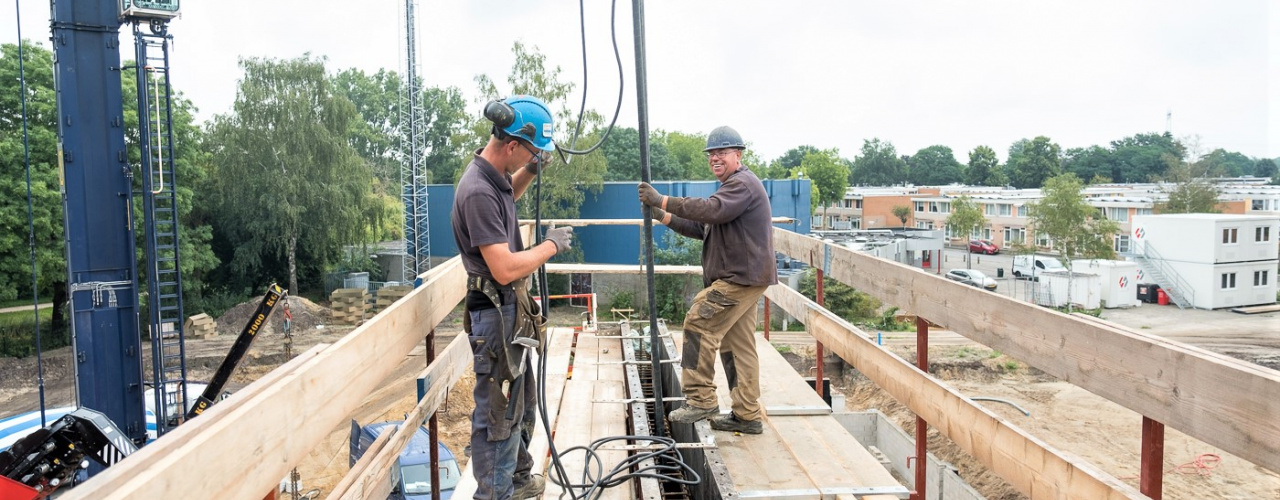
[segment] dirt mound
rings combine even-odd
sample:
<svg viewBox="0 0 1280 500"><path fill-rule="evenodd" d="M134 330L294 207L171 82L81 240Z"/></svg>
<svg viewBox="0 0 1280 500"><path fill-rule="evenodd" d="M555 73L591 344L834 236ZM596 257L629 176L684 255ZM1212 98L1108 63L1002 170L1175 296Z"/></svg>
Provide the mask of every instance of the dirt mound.
<svg viewBox="0 0 1280 500"><path fill-rule="evenodd" d="M313 329L318 325L323 325L327 323L328 309L311 301L305 297L295 296L288 296L285 300L290 306L293 319L291 328L295 334ZM216 319L218 335L238 335L256 311L262 298L255 299L236 305ZM281 329L283 324L283 303L275 309L264 328L262 333L272 333Z"/></svg>

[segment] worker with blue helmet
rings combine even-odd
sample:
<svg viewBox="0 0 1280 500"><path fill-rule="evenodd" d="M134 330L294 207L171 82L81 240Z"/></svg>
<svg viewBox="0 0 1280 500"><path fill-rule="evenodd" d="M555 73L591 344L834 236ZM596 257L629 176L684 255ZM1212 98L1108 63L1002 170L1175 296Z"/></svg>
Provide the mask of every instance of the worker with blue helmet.
<svg viewBox="0 0 1280 500"><path fill-rule="evenodd" d="M468 274L464 324L473 353L473 368L476 378L473 394L476 406L471 419L471 465L477 484L475 499L521 499L543 495L545 478L532 474L533 459L527 450L536 414L536 379L524 370L531 364L524 341L541 342L521 335L538 330L544 321L529 296L527 277L556 254L570 250L572 227L549 228L542 243L525 249L519 229L515 204L552 157L554 124L550 109L540 98L518 94L486 104L483 115L493 123L488 143L477 152L458 182L451 214L452 229L462 262Z"/></svg>

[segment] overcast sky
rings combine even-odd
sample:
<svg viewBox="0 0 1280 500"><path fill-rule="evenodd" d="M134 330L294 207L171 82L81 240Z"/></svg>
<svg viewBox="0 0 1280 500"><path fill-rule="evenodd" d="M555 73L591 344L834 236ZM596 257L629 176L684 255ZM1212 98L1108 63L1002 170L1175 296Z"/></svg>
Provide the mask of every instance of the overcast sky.
<svg viewBox="0 0 1280 500"><path fill-rule="evenodd" d="M891 141L903 155L937 143L950 146L963 163L972 147L989 144L1003 159L1011 142L1044 134L1065 148L1095 145L1143 132L1164 132L1169 112L1175 137L1197 136L1203 153L1219 147L1257 157L1280 157L1280 3L1266 0L1200 1L909 1L646 1L649 119L651 128L704 133L723 123L737 128L762 158L771 159L800 144L838 149L852 159L867 138ZM235 97L239 57L293 58L307 52L328 57L331 68L401 69L403 1L183 0L182 17L174 22L173 84L199 106L201 119L227 111ZM476 74L489 74L505 93L515 40L537 48L581 91L582 71L577 2L566 0L423 0L418 4L419 70L430 86L457 86L474 101ZM590 81L588 106L608 115L614 107L618 81L609 40L609 5L593 0L586 11ZM636 126L634 45L630 1L618 2L617 28L626 86L620 125ZM47 44L49 0L21 0L24 36ZM0 12L1 42L16 42L13 4Z"/></svg>

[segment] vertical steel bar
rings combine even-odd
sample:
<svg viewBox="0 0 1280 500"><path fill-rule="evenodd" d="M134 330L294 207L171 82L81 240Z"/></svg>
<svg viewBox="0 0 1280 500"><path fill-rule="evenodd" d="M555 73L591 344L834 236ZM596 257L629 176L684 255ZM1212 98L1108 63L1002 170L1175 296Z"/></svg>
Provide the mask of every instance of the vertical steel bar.
<svg viewBox="0 0 1280 500"><path fill-rule="evenodd" d="M923 500L926 493L927 438L928 424L923 418L917 416L915 437L916 445L916 456L915 483L916 493L913 498ZM917 339L917 367L922 371L928 374L928 321L918 315L916 319Z"/></svg>
<svg viewBox="0 0 1280 500"><path fill-rule="evenodd" d="M438 411L434 411L429 420L429 437L432 498L441 498L439 471L439 458ZM434 328L429 331L426 340L426 360L428 368L435 361L436 353L436 332ZM402 431L416 432L417 429L402 429Z"/></svg>
<svg viewBox="0 0 1280 500"><path fill-rule="evenodd" d="M1164 449L1164 424L1144 416L1142 422L1142 436L1140 484L1140 492L1154 500L1162 500Z"/></svg>
<svg viewBox="0 0 1280 500"><path fill-rule="evenodd" d="M648 301L649 307L651 346L651 358L654 381L655 413L654 435L660 437L665 436L665 415L662 373L660 364L662 360L656 310L656 299L654 269L653 221L651 209L646 205L644 211L645 216L643 230ZM647 183L652 182L650 161L647 98L647 78L645 48L644 9L643 0L633 0L633 23L636 76L637 112L642 180Z"/></svg>

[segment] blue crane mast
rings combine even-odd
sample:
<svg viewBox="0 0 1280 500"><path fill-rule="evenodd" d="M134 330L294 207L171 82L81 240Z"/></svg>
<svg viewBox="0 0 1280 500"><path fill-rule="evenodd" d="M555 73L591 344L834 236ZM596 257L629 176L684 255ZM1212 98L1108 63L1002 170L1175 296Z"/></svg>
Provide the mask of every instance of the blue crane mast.
<svg viewBox="0 0 1280 500"><path fill-rule="evenodd" d="M63 180L64 225L78 405L102 412L131 440L139 445L147 440L138 298L139 277L134 226L134 173L126 151L122 93L119 30L123 20L163 20L176 15L178 0L154 1L122 0L51 0L51 8L59 139L58 158ZM161 239L157 224L146 228L149 240L172 242L176 269L176 223L172 228L173 240ZM152 295L149 304L153 321L163 306L162 292ZM159 253L148 247L148 267L158 270ZM155 221L146 211L160 212L153 197L143 209L150 225ZM149 279L149 287L164 283L166 278ZM163 332L162 328L152 324L151 332ZM167 376L162 373L152 379L161 382ZM150 176L153 167L140 171ZM172 177L166 182L172 192ZM166 76L164 98L168 97ZM152 184L149 176L143 184Z"/></svg>

